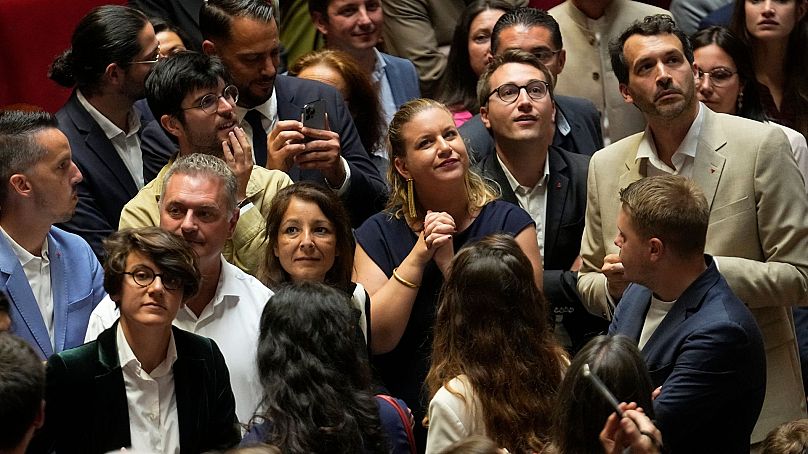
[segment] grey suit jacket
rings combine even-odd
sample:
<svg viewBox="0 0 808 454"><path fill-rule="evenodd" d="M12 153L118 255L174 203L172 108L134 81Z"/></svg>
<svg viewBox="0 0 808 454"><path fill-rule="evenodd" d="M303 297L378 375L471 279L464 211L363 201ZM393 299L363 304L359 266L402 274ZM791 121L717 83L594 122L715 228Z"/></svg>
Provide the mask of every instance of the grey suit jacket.
<svg viewBox="0 0 808 454"><path fill-rule="evenodd" d="M705 115L695 157L693 179L705 193L711 211L705 252L714 256L720 272L724 275L734 293L749 306L761 329L766 346L768 379L766 398L761 415L752 437L753 442L761 441L767 432L780 423L805 417L806 412L790 306L808 304L808 198L786 137L778 128L738 117L714 113L702 105ZM617 232L616 219L620 206L618 191L646 175L646 160L636 160L636 153L644 133L639 133L615 143L595 154L589 167L586 222L581 249L583 263L577 285L584 302L593 313L608 317L613 310L607 299L605 276L600 272L605 255L619 252L613 241Z"/></svg>

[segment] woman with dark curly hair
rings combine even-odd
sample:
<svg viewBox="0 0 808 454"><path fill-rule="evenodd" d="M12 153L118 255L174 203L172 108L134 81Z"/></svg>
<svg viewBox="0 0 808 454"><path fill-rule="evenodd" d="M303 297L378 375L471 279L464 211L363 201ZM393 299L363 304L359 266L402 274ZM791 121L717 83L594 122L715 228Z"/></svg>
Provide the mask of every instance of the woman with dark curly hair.
<svg viewBox="0 0 808 454"><path fill-rule="evenodd" d="M547 305L541 291L535 284L531 263L514 239L507 235L498 234L489 236L461 250L452 262L451 271L443 287L435 324L431 366L426 381L431 397L428 418L429 429L426 448L426 453L438 453L453 443L471 435L486 435L511 452L540 451L548 441L555 397L568 361L563 349L556 343L548 322Z"/></svg>
<svg viewBox="0 0 808 454"><path fill-rule="evenodd" d="M479 103L476 90L478 79L487 66L490 53L490 40L493 27L499 17L513 9L513 5L504 0L475 0L467 5L456 25L447 61L446 69L435 97L451 109L457 127L479 112Z"/></svg>
<svg viewBox="0 0 808 454"><path fill-rule="evenodd" d="M273 444L286 454L321 453L370 453L409 452L407 441L399 438L404 431L401 419L388 400L375 398L371 392L371 375L367 363L355 348L353 333L354 320L344 294L322 283L305 281L282 287L268 302L261 317L257 362L264 393L261 408L265 409L255 420L242 445L265 442Z"/></svg>

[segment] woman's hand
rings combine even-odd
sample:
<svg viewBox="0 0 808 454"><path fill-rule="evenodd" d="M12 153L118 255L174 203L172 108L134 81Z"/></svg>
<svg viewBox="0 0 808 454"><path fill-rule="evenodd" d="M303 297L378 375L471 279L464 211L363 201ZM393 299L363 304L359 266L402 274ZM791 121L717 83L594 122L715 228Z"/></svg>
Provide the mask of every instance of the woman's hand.
<svg viewBox="0 0 808 454"><path fill-rule="evenodd" d="M625 413L622 419L618 417L616 413L612 413L607 420L600 434L601 443L606 453L611 454L621 454L626 448L630 448L632 453L639 454L656 454L661 452L661 434L652 422L634 402L629 404L621 403L620 408Z"/></svg>
<svg viewBox="0 0 808 454"><path fill-rule="evenodd" d="M445 277L448 275L449 266L454 255L453 236L456 232L456 226L453 218L448 213L427 211L424 221L423 237L427 250L431 252L431 256Z"/></svg>

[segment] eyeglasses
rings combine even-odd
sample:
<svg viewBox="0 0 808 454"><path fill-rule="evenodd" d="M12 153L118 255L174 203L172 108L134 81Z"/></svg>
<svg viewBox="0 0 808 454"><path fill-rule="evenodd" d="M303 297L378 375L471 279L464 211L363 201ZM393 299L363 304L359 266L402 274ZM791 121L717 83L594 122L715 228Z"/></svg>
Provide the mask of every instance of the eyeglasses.
<svg viewBox="0 0 808 454"><path fill-rule="evenodd" d="M561 50L540 50L533 52L533 55L537 57L544 65L551 61L554 56L561 52Z"/></svg>
<svg viewBox="0 0 808 454"><path fill-rule="evenodd" d="M712 86L718 87L722 87L726 85L732 77L733 75L737 74L737 71L731 71L730 69L723 67L718 67L710 71L704 71L700 69L698 71L698 79L703 82L705 74L709 76L709 81Z"/></svg>
<svg viewBox="0 0 808 454"><path fill-rule="evenodd" d="M157 52L153 59L150 60L132 61L128 63L132 64L155 64L165 58L159 52L159 46Z"/></svg>
<svg viewBox="0 0 808 454"><path fill-rule="evenodd" d="M539 80L534 80L525 85L521 86L510 83L503 84L489 93L486 99L488 99L495 93L497 94L500 100L507 104L512 103L517 100L522 89L524 89L530 98L537 101L542 99L549 93L549 83Z"/></svg>
<svg viewBox="0 0 808 454"><path fill-rule="evenodd" d="M182 108L182 110L199 109L203 110L206 114L213 114L217 112L218 108L218 99L223 98L231 104L235 105L239 98L239 93L237 87L233 85L227 85L220 95L213 93L209 93L202 97L198 104L194 106L186 108Z"/></svg>
<svg viewBox="0 0 808 454"><path fill-rule="evenodd" d="M180 278L166 275L165 273L156 273L150 268L145 266L141 266L130 272L125 272L122 274L130 275L135 283L139 286L144 288L149 286L154 282L155 278L159 276L164 287L169 290L179 290L182 286L182 282Z"/></svg>

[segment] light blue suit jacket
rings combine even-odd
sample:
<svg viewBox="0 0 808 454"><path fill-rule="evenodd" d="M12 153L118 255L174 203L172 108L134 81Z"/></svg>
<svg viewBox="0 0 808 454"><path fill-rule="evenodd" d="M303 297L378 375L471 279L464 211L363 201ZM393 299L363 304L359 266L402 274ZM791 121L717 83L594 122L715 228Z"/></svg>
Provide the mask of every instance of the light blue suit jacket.
<svg viewBox="0 0 808 454"><path fill-rule="evenodd" d="M413 64L408 60L390 55L385 53L381 53L383 59L386 65L385 69L387 78L390 84L392 95L397 108L399 108L407 101L421 97L419 83L418 75Z"/></svg>
<svg viewBox="0 0 808 454"><path fill-rule="evenodd" d="M10 302L11 332L22 338L34 348L43 360L55 353L83 344L90 314L95 307L106 295L103 285L103 271L90 246L80 237L52 226L47 238L50 263L54 318L54 343L49 337L47 329L29 283L19 260L5 237L0 234L0 289L8 295Z"/></svg>

